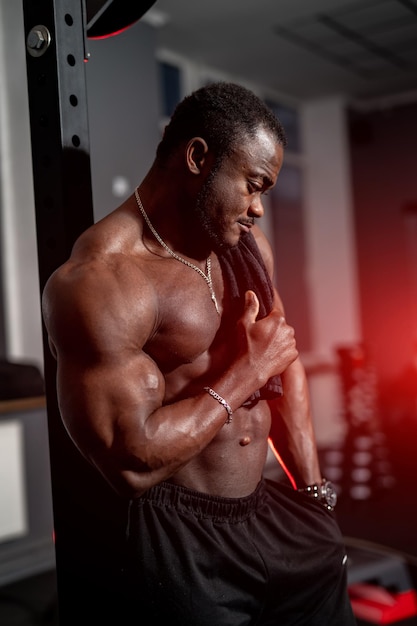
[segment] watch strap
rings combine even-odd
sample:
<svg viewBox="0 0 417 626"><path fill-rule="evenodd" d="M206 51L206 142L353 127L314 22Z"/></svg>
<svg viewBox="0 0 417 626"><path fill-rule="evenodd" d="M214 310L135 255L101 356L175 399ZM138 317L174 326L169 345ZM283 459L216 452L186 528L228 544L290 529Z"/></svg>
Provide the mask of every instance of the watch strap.
<svg viewBox="0 0 417 626"><path fill-rule="evenodd" d="M318 502L324 506L328 511L333 511L336 505L337 501L337 494L333 484L324 477L320 483L314 483L305 487L296 490L303 493L313 498Z"/></svg>

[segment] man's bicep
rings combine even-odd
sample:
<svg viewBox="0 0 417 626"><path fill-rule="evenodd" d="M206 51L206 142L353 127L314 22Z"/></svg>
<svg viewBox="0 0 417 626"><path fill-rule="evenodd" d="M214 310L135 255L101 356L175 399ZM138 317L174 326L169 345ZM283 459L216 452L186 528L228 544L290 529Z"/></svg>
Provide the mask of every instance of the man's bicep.
<svg viewBox="0 0 417 626"><path fill-rule="evenodd" d="M124 286L121 280L116 281L112 273L104 272L94 275L94 267L91 273L84 272L78 280L59 276L53 285L47 298L46 315L47 327L57 362L57 390L62 418L67 429L79 448L88 456L91 448L112 446L116 425L122 426L130 419L138 431L148 414L160 406L165 392L164 380L157 366L142 349L153 331L155 321L154 304L147 293L146 284L141 291L142 298L135 297L129 284Z"/></svg>
<svg viewBox="0 0 417 626"><path fill-rule="evenodd" d="M122 433L133 432L138 439L148 416L162 405L165 391L165 385L163 377L156 365L145 353L139 351L131 354L126 353L122 360L119 354L113 361L107 353L105 360L93 362L64 357L58 358L57 387L60 410L63 421L70 435L82 453L89 458L93 457L97 451L111 448L116 437L126 436Z"/></svg>

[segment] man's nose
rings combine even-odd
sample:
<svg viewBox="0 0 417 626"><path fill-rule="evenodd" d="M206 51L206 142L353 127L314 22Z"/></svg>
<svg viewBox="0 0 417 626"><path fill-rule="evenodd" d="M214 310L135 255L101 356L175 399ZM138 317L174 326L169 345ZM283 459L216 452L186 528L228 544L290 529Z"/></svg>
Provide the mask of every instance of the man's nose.
<svg viewBox="0 0 417 626"><path fill-rule="evenodd" d="M259 194L253 198L249 210L250 214L256 217L262 217L264 214L264 208L262 202L261 195Z"/></svg>

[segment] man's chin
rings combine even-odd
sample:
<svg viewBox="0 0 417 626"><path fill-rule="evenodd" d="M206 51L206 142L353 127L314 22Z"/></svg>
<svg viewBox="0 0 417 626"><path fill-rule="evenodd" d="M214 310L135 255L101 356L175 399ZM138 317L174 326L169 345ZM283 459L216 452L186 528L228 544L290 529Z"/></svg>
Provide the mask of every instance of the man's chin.
<svg viewBox="0 0 417 626"><path fill-rule="evenodd" d="M216 238L216 241L213 242L213 249L216 254L220 254L226 252L226 251L237 247L241 239L241 235L232 239L224 239L220 241Z"/></svg>

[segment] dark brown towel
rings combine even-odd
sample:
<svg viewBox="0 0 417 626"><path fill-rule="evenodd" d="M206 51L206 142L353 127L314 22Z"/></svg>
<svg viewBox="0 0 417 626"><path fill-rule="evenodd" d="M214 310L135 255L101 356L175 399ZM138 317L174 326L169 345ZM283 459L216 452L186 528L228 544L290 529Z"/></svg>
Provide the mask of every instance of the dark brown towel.
<svg viewBox="0 0 417 626"><path fill-rule="evenodd" d="M242 314L244 305L244 295L247 290L253 290L259 299L260 307L257 319L262 319L271 311L273 303L273 288L272 283L253 235L249 232L242 235L238 246L227 250L219 256L225 280L229 286L233 309L236 311L237 319ZM261 399L272 399L277 396L284 395L280 376L271 377L264 387L254 393L243 405L247 406L254 403Z"/></svg>

